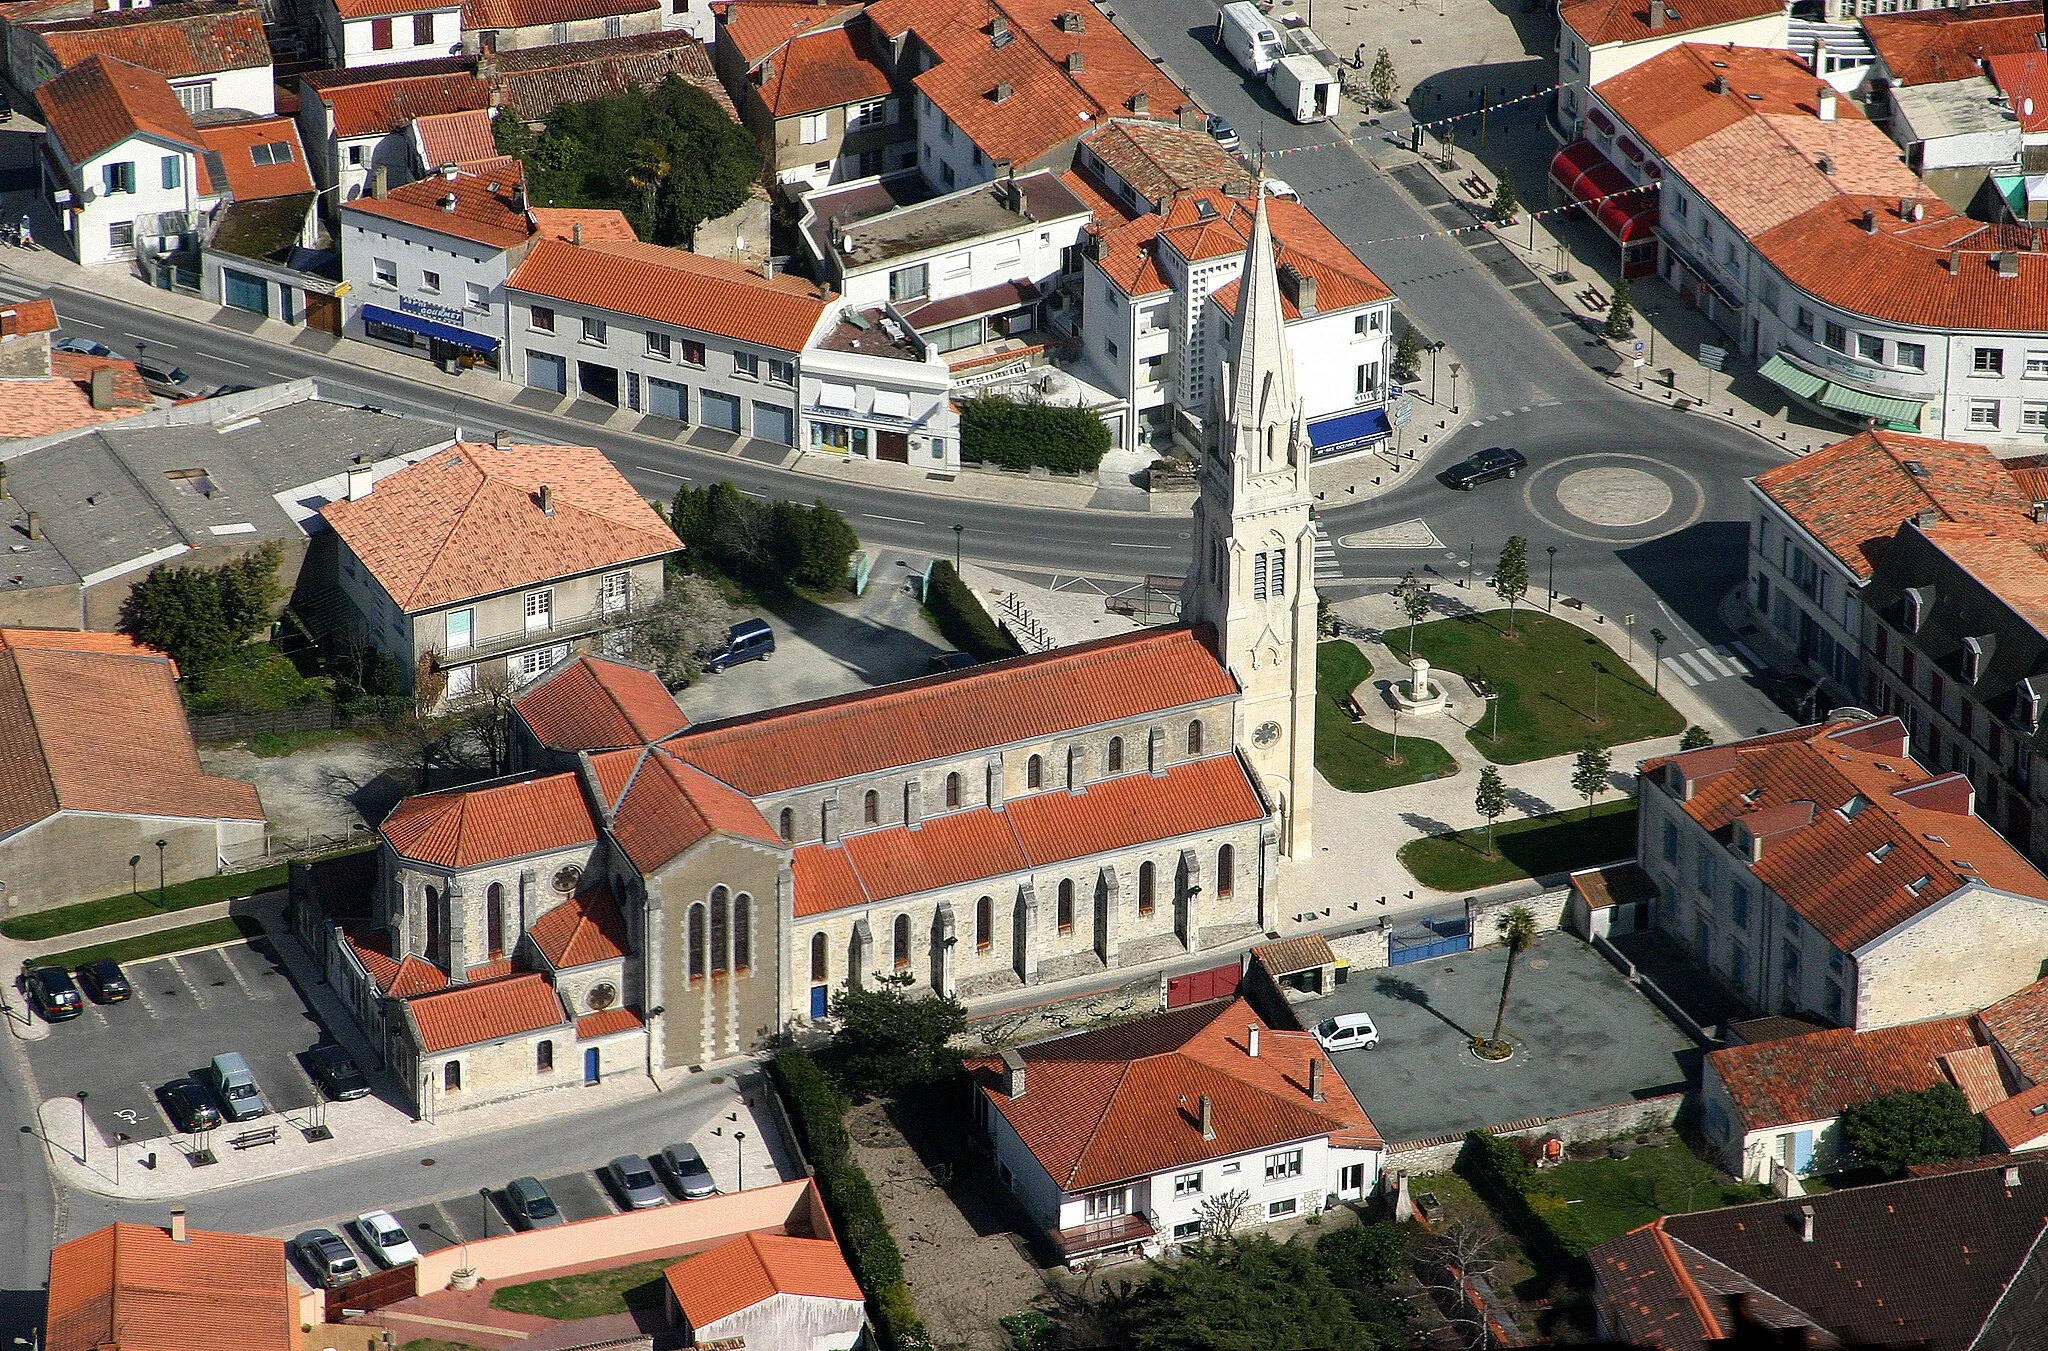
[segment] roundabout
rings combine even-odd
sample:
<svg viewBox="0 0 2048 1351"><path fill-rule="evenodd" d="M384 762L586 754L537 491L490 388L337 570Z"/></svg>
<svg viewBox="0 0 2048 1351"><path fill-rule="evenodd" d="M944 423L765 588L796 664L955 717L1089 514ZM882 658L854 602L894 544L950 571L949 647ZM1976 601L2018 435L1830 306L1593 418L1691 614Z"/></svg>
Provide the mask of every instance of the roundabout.
<svg viewBox="0 0 2048 1351"><path fill-rule="evenodd" d="M1557 533L1591 543L1619 546L1643 543L1685 529L1698 521L1708 508L1708 490L1694 473L1650 456L1620 451L1597 451L1568 456L1541 465L1525 476L1520 495L1528 513Z"/></svg>

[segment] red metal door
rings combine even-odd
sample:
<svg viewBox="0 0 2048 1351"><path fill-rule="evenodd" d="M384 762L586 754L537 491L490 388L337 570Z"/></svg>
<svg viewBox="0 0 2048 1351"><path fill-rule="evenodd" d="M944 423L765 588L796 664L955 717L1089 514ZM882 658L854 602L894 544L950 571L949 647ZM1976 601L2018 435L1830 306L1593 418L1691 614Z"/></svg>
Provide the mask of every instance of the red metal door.
<svg viewBox="0 0 2048 1351"><path fill-rule="evenodd" d="M1238 991L1242 971L1238 963L1232 962L1209 969L1169 978L1165 1005L1170 1009L1205 1001L1234 997Z"/></svg>

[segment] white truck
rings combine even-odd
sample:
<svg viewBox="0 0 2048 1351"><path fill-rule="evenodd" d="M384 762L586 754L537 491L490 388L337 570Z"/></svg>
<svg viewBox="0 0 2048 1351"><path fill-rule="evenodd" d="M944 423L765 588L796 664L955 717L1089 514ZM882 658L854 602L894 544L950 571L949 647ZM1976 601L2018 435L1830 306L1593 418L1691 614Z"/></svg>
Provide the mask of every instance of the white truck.
<svg viewBox="0 0 2048 1351"><path fill-rule="evenodd" d="M1222 7L1216 24L1215 40L1244 70L1256 77L1264 77L1285 54L1285 45L1278 29L1251 0L1234 0Z"/></svg>
<svg viewBox="0 0 2048 1351"><path fill-rule="evenodd" d="M1337 75L1313 56L1298 53L1284 56L1274 62L1266 74L1267 85L1283 108L1297 123L1311 123L1336 116L1339 110L1340 90Z"/></svg>

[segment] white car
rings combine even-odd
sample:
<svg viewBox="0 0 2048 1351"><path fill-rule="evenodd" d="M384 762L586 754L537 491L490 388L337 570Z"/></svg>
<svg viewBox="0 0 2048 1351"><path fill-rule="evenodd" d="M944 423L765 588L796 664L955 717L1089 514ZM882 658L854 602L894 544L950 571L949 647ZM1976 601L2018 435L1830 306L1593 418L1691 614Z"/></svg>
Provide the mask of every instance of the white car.
<svg viewBox="0 0 2048 1351"><path fill-rule="evenodd" d="M387 1268L418 1262L420 1252L402 1226L390 1212L382 1210L363 1213L355 1219L354 1224L358 1237L366 1250Z"/></svg>
<svg viewBox="0 0 2048 1351"><path fill-rule="evenodd" d="M1266 178L1264 182L1266 194L1272 198L1287 200L1298 200L1298 194L1286 181L1275 178Z"/></svg>
<svg viewBox="0 0 2048 1351"><path fill-rule="evenodd" d="M1357 1048L1372 1049L1379 1045L1379 1035L1370 1015L1360 1012L1339 1015L1322 1020L1314 1029L1314 1035L1324 1050L1332 1052Z"/></svg>

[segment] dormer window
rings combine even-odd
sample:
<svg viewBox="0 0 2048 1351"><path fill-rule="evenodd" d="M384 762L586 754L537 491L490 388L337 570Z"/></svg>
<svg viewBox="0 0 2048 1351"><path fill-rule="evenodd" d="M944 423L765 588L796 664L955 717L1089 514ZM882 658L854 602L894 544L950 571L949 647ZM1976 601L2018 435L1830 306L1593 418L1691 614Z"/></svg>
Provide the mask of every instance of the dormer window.
<svg viewBox="0 0 2048 1351"><path fill-rule="evenodd" d="M2017 689L2018 701L2018 715L2023 726L2031 733L2040 729L2042 697L2034 677L2030 677L2021 681Z"/></svg>
<svg viewBox="0 0 2048 1351"><path fill-rule="evenodd" d="M1868 801L1860 794L1855 794L1837 809L1844 821L1853 821L1858 814L1868 805Z"/></svg>
<svg viewBox="0 0 2048 1351"><path fill-rule="evenodd" d="M1974 686L1980 681L1984 654L1984 646L1982 640L1976 637L1965 637L1962 660L1962 678L1965 684Z"/></svg>
<svg viewBox="0 0 2048 1351"><path fill-rule="evenodd" d="M1903 594L1905 628L1909 632L1917 634L1920 630L1926 609L1927 598L1921 588L1906 588Z"/></svg>

